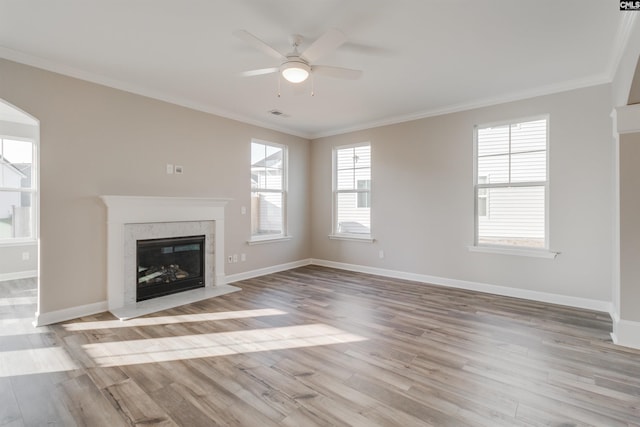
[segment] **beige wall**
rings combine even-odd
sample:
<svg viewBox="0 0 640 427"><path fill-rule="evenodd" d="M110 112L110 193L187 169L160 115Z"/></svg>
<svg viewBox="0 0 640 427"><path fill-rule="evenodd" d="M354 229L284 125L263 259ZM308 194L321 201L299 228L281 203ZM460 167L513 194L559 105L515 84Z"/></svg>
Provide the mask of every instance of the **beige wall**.
<svg viewBox="0 0 640 427"><path fill-rule="evenodd" d="M638 224L640 220L640 170L640 133L620 135L620 227L622 231L620 238L621 255L620 260L621 298L620 305L620 317L625 320L640 322L640 311L638 307L640 300L640 286L637 281L640 276L640 228Z"/></svg>
<svg viewBox="0 0 640 427"><path fill-rule="evenodd" d="M106 211L98 195L126 195L224 197L233 199L226 207L226 254L247 253L247 262L224 266L227 275L304 259L310 256L308 189L309 185L309 141L296 137L203 113L0 59L0 97L40 120L41 223L41 313L99 302L106 300ZM250 230L250 214L241 215L241 208L250 204L249 181L250 143L251 137L288 145L290 159L288 216L291 241L254 246L246 245ZM167 163L183 165L184 175L167 175L164 168Z"/></svg>
<svg viewBox="0 0 640 427"><path fill-rule="evenodd" d="M610 84L563 93L319 139L312 142L312 253L315 258L453 279L504 286L604 301L611 301L612 193L613 158ZM474 228L472 135L473 125L540 115L550 114L550 249L561 253L555 260L470 252L466 247L473 243ZM332 240L327 237L331 229L331 151L333 146L354 143L370 140L372 147L372 231L376 240L374 244ZM380 249L386 254L384 260L377 257Z"/></svg>
<svg viewBox="0 0 640 427"><path fill-rule="evenodd" d="M611 139L611 85L600 86L430 118L310 141L2 60L0 64L0 97L35 116L41 123L41 297L43 313L106 300L105 208L97 197L102 194L225 197L235 199L227 205L226 254L247 253L247 262L224 266L228 275L313 257L326 260L605 301L611 301L612 194L613 158ZM473 241L472 130L474 124L528 117L550 113L550 249L562 253L554 260L470 252L466 249ZM248 246L250 214L240 215L241 206L250 207L248 184L249 143L252 137L288 145L290 161L289 229L294 238L288 242ZM373 244L328 240L331 224L331 147L370 140L373 152ZM165 163L183 164L185 175L165 175ZM386 258L377 258L382 248Z"/></svg>

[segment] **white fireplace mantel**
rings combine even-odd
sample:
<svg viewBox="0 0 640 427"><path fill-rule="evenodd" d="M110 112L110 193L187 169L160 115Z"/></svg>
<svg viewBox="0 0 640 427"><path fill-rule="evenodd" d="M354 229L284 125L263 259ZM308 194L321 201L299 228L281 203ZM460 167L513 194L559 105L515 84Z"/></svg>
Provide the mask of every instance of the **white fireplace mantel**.
<svg viewBox="0 0 640 427"><path fill-rule="evenodd" d="M129 196L104 195L100 197L107 207L107 275L108 307L110 311L121 309L125 304L124 290L125 280L124 230L126 224L158 223L204 221L215 221L215 250L214 254L215 276L214 282L205 286L219 286L225 284L224 263L224 207L230 199L212 198L175 197Z"/></svg>

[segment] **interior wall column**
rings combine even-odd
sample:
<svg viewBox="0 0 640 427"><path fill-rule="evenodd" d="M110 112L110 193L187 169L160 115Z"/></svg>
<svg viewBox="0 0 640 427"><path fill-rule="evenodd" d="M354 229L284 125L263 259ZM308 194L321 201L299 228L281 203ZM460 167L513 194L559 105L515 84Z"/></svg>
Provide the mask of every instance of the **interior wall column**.
<svg viewBox="0 0 640 427"><path fill-rule="evenodd" d="M614 264L613 291L613 325L612 340L617 344L634 348L640 348L640 104L617 107L612 113L616 156L616 199L614 204L616 209L615 240L613 251Z"/></svg>

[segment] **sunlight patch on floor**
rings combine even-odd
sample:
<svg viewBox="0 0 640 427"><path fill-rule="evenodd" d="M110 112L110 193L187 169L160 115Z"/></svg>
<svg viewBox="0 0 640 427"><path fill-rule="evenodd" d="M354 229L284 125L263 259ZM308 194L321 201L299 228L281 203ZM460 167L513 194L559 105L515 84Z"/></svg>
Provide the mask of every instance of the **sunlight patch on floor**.
<svg viewBox="0 0 640 427"><path fill-rule="evenodd" d="M11 351L0 351L0 378L24 375L49 373L74 370L79 367L62 347L49 347Z"/></svg>
<svg viewBox="0 0 640 427"><path fill-rule="evenodd" d="M324 324L305 325L193 335L112 342L85 344L83 348L99 367L107 367L220 356L265 351L297 348L363 341L368 339Z"/></svg>
<svg viewBox="0 0 640 427"><path fill-rule="evenodd" d="M258 309L254 310L246 310L225 312L193 314L170 316L165 316L142 318L135 318L123 321L119 320L66 323L62 325L67 331L75 331L119 328L162 325L195 322L215 321L222 320L258 317L280 315L285 315L287 312L275 309Z"/></svg>

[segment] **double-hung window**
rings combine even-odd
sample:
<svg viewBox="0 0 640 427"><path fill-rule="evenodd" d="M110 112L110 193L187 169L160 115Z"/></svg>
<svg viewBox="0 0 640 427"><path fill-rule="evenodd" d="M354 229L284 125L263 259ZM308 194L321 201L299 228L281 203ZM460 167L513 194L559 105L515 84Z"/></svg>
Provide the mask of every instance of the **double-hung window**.
<svg viewBox="0 0 640 427"><path fill-rule="evenodd" d="M287 171L287 150L285 146L268 142L253 140L251 144L251 240L265 240L286 237L286 195L287 187L286 183Z"/></svg>
<svg viewBox="0 0 640 427"><path fill-rule="evenodd" d="M35 157L35 145L32 141L15 138L0 138L0 243L6 243L35 240L35 206L36 200Z"/></svg>
<svg viewBox="0 0 640 427"><path fill-rule="evenodd" d="M475 193L475 246L500 246L543 249L548 248L547 206L548 194L548 116L512 122L477 126L475 130L475 171L474 175Z"/></svg>
<svg viewBox="0 0 640 427"><path fill-rule="evenodd" d="M371 222L370 218L371 200L371 147L369 143L337 147L333 151L333 166L334 171L333 184L333 236L338 236L368 239L371 235Z"/></svg>

